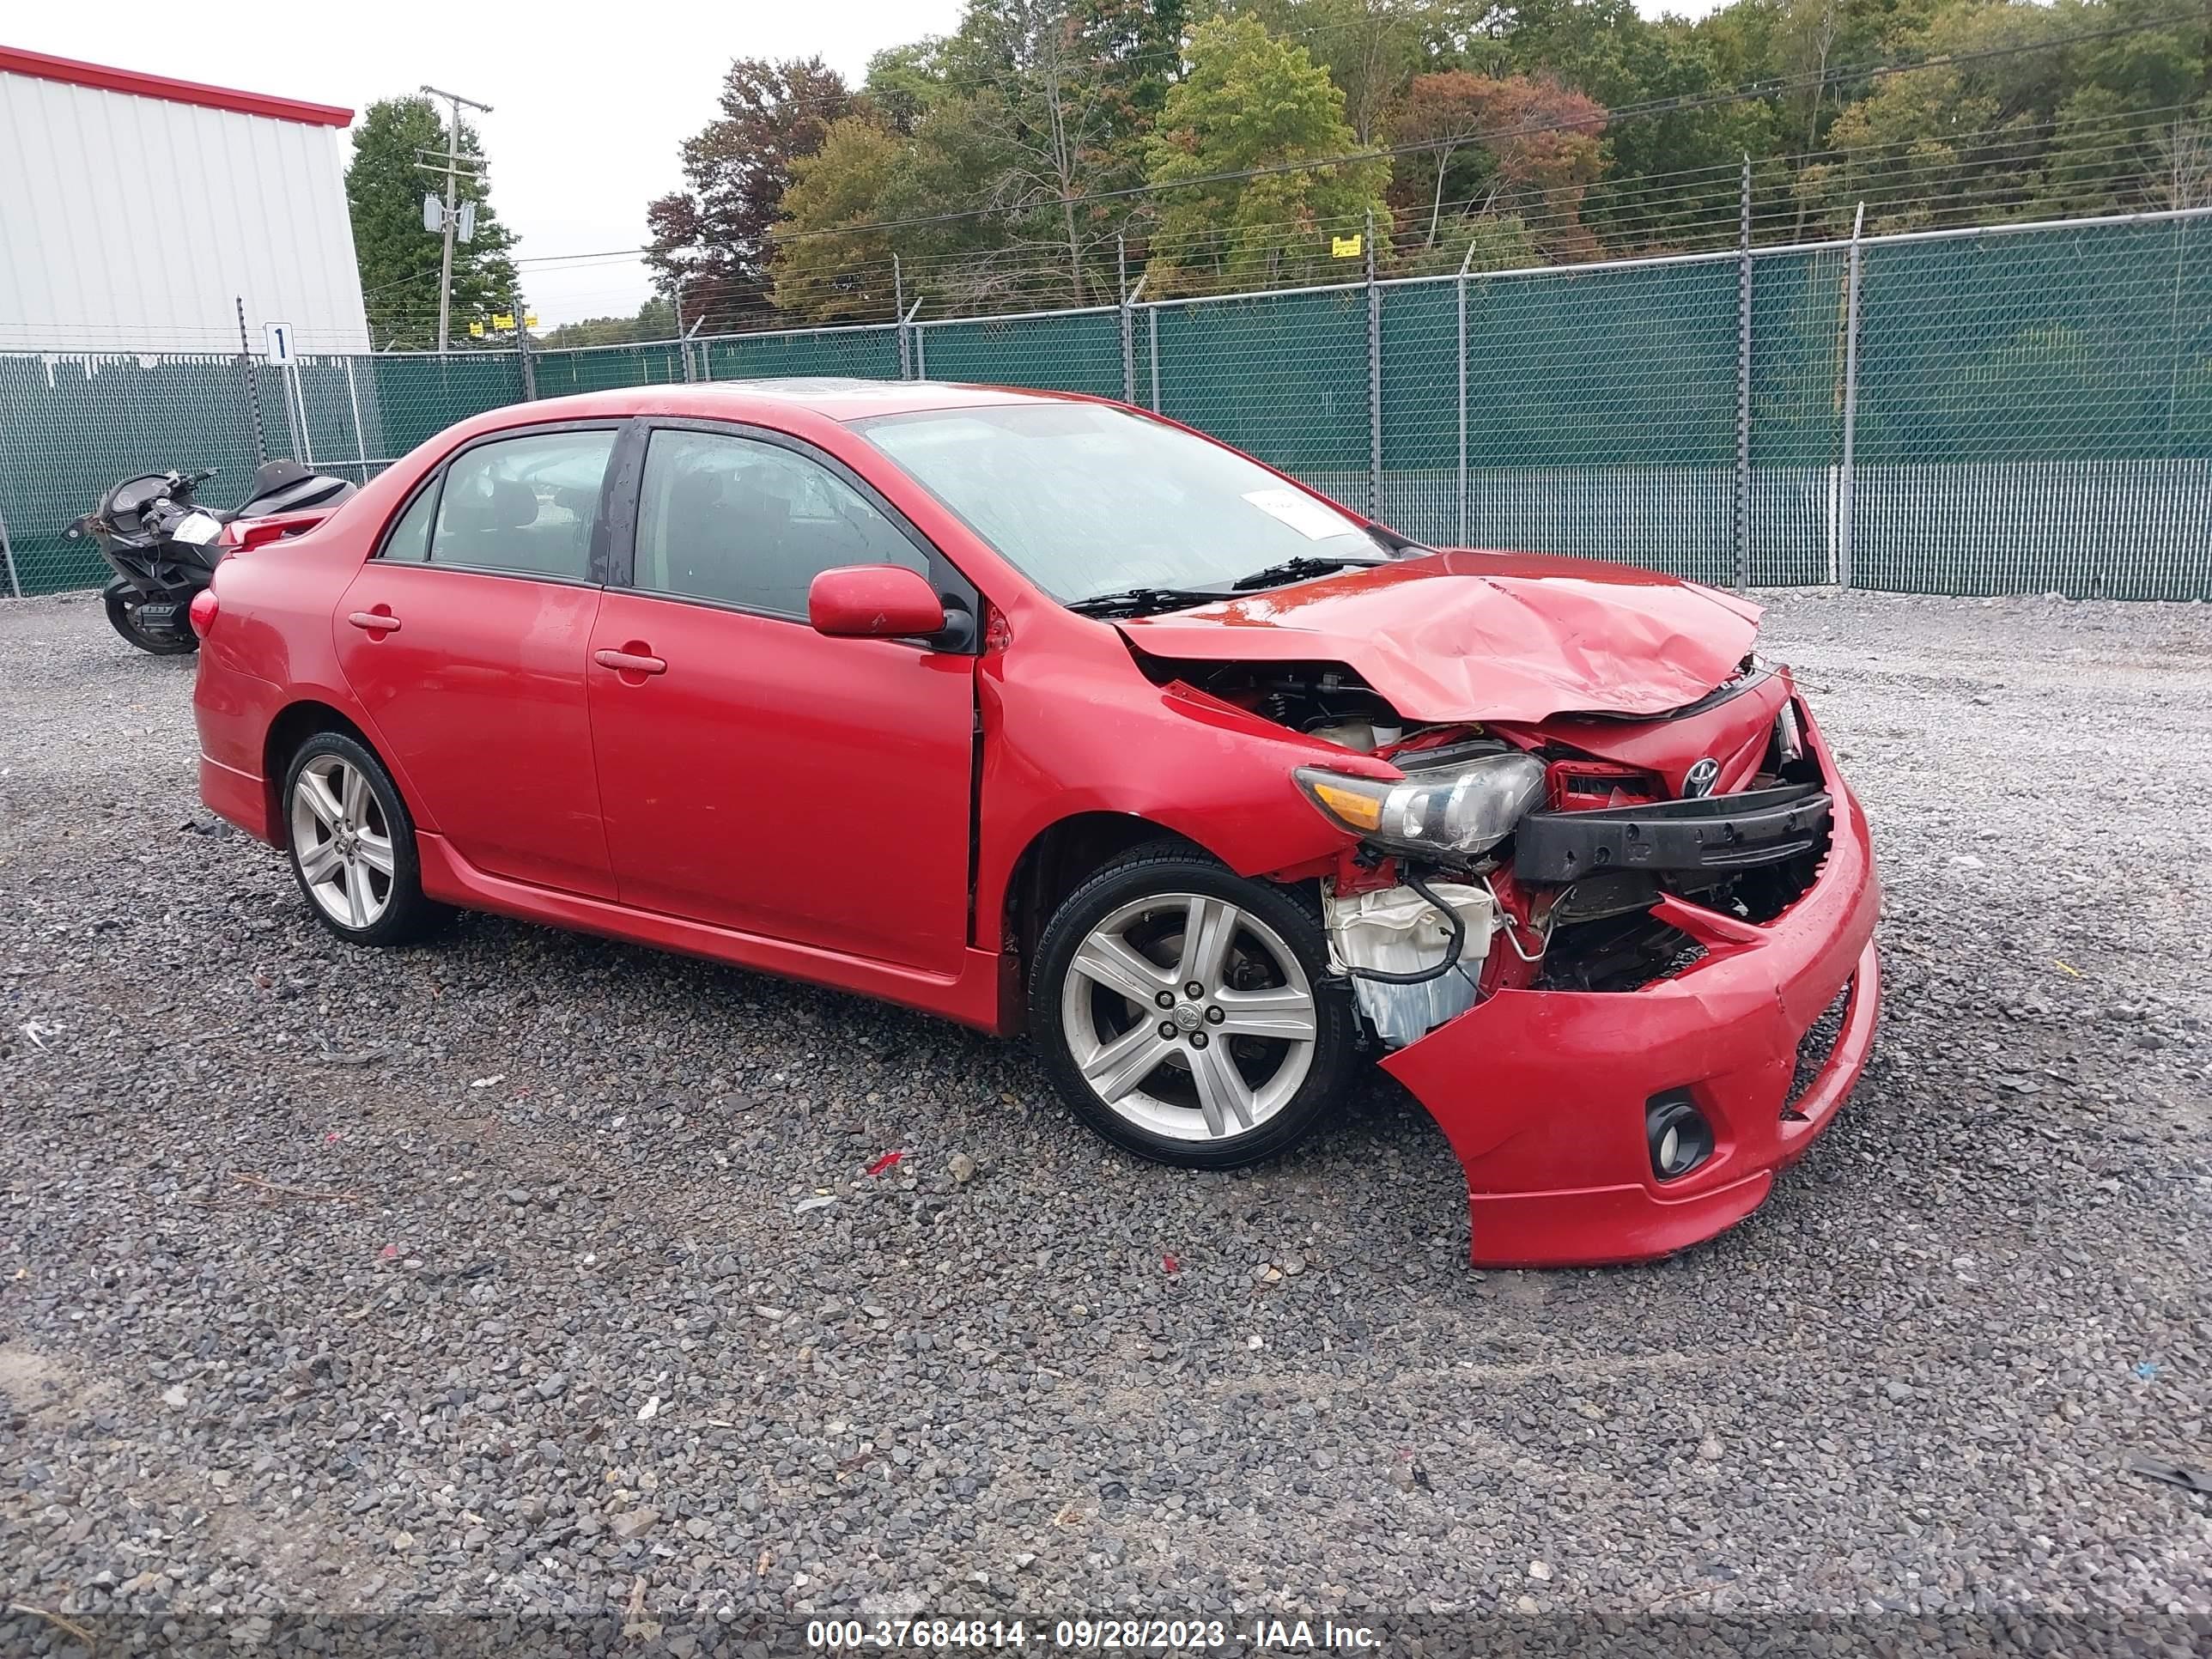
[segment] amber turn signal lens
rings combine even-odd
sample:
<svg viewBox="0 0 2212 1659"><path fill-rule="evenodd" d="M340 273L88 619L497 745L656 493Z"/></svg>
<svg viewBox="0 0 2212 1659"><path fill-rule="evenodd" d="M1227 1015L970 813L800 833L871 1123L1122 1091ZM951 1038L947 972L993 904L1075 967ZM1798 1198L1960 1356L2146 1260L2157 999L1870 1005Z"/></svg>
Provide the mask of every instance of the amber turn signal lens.
<svg viewBox="0 0 2212 1659"><path fill-rule="evenodd" d="M1328 811L1349 826L1371 831L1380 827L1383 799L1378 795L1368 795L1325 783L1315 782L1310 787L1315 796Z"/></svg>

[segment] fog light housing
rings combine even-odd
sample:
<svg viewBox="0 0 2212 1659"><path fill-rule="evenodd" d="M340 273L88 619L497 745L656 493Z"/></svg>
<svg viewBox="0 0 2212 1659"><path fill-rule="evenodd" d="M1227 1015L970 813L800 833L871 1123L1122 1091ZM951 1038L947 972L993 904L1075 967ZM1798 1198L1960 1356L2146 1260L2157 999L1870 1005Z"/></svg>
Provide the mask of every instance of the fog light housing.
<svg viewBox="0 0 2212 1659"><path fill-rule="evenodd" d="M1716 1141L1711 1127L1685 1091L1673 1091L1653 1097L1647 1103L1647 1139L1654 1176L1662 1182L1680 1179L1702 1166L1713 1154Z"/></svg>

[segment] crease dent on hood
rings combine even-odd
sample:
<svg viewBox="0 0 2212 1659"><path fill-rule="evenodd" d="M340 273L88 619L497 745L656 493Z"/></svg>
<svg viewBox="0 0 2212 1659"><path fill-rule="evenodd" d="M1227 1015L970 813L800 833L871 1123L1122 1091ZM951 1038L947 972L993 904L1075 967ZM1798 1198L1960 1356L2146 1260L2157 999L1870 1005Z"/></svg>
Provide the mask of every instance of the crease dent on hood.
<svg viewBox="0 0 2212 1659"><path fill-rule="evenodd" d="M1343 661L1407 719L1530 721L1580 711L1643 717L1664 714L1698 700L1732 678L1757 636L1756 605L1651 572L1577 560L1452 553L1352 572L1283 589L1124 623L1125 636L1146 654L1172 659Z"/></svg>

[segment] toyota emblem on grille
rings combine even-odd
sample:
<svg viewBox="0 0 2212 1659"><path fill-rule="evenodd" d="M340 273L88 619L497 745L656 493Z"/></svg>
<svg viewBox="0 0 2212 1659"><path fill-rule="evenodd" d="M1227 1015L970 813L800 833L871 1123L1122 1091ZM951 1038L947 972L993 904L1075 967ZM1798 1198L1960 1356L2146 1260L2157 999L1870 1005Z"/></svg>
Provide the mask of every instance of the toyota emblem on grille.
<svg viewBox="0 0 2212 1659"><path fill-rule="evenodd" d="M1719 768L1716 760L1710 757L1698 758L1688 769L1684 779L1683 791L1685 798L1703 798L1711 794L1718 778Z"/></svg>

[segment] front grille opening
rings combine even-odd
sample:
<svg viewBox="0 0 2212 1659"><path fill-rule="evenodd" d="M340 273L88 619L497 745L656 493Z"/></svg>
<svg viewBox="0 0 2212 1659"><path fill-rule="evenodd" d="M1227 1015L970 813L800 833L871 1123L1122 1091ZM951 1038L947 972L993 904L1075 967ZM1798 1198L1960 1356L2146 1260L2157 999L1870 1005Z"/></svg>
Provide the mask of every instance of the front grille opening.
<svg viewBox="0 0 2212 1659"><path fill-rule="evenodd" d="M1797 1045L1790 1088L1780 1115L1785 1120L1802 1121L1797 1107L1828 1063L1838 1038L1855 986L1855 975L1809 1026Z"/></svg>
<svg viewBox="0 0 2212 1659"><path fill-rule="evenodd" d="M1708 954L1703 945L1672 925L1640 913L1561 926L1554 929L1534 988L1610 992L1632 990L1684 970Z"/></svg>
<svg viewBox="0 0 2212 1659"><path fill-rule="evenodd" d="M1743 872L1735 880L1735 893L1741 915L1760 925L1773 921L1810 890L1818 878L1832 843L1832 819L1814 846L1796 858Z"/></svg>

